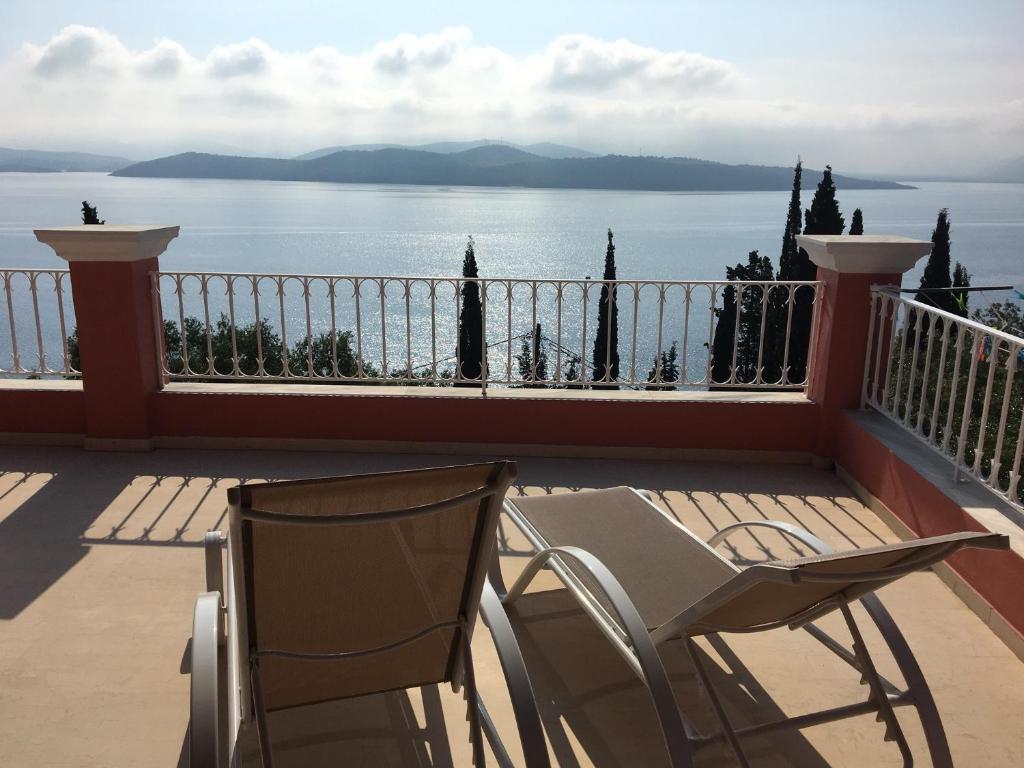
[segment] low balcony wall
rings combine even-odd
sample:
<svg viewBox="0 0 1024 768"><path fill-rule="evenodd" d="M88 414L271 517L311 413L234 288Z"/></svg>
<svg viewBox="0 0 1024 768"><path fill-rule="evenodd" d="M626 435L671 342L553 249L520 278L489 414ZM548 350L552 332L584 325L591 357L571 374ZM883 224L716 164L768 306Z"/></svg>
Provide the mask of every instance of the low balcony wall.
<svg viewBox="0 0 1024 768"><path fill-rule="evenodd" d="M597 452L612 455L619 449L653 449L667 453L703 450L776 452L796 458L808 456L814 447L817 430L817 407L802 395L790 393L719 393L592 392L517 390L491 390L483 397L478 390L456 388L236 385L171 384L151 399L154 434L167 438L242 438L272 440L325 440L363 442L369 450L380 449L385 444L470 444L480 446L510 446L584 455Z"/></svg>
<svg viewBox="0 0 1024 768"><path fill-rule="evenodd" d="M961 551L936 568L957 594L1024 660L1024 602L1020 598L1024 575L1024 516L971 478L954 484L952 465L909 433L874 412L847 411L838 422L836 462L844 478L864 500L900 534L919 537L934 536L960 531L992 531L1006 534L1012 543L1009 552L995 552L969 549Z"/></svg>

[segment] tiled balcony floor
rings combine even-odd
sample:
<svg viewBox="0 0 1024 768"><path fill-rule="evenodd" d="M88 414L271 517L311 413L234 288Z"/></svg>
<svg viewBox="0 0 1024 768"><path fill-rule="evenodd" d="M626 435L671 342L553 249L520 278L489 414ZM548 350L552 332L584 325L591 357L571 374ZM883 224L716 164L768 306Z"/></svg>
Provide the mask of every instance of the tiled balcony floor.
<svg viewBox="0 0 1024 768"><path fill-rule="evenodd" d="M14 766L186 766L189 680L184 668L194 597L203 587L201 535L222 522L226 489L240 480L326 475L453 463L478 457L402 456L291 452L159 451L147 454L100 454L73 449L6 447L0 449L0 739L4 764ZM531 458L520 460L520 492L532 494L625 484L651 489L659 503L701 534L741 518L780 519L798 523L837 547L866 546L896 538L833 474L801 466L675 463ZM561 766L658 766L666 764L642 686L562 592L541 590L521 603L517 625L543 708L553 754ZM882 590L881 595L903 629L933 688L958 766L1024 765L1024 665L932 574L917 574ZM271 722L283 765L469 765L463 702L448 690L429 689L289 713ZM703 643L738 719L796 712L865 696L853 672L805 635L784 630ZM899 755L871 716L750 743L754 765L843 766L899 765ZM498 663L482 626L474 641L481 688L514 756L518 752ZM701 725L710 720L680 649L668 647L665 656L682 708ZM755 539L744 534L735 538L743 557L796 557L798 550L767 533ZM898 711L920 766L929 762L913 709ZM895 675L877 636L866 632L883 674ZM521 568L524 558L508 552L501 561L508 581ZM732 765L727 756L709 751L700 765Z"/></svg>

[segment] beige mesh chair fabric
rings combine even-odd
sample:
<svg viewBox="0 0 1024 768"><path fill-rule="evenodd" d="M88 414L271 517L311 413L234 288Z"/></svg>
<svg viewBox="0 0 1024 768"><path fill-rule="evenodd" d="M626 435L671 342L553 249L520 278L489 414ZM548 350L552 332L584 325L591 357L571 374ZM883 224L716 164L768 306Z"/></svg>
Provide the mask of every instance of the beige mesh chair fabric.
<svg viewBox="0 0 1024 768"><path fill-rule="evenodd" d="M552 546L568 544L582 548L594 555L612 571L631 598L648 630L654 630L676 616L681 608L691 605L740 573L736 567L677 522L662 514L652 514L652 508L630 488L620 487L604 490L510 498L506 501L521 512L545 542ZM586 573L569 563L568 567L601 599Z"/></svg>
<svg viewBox="0 0 1024 768"><path fill-rule="evenodd" d="M1007 549L1008 538L999 534L965 532L833 554L826 543L791 523L762 520L739 522L721 529L707 543L630 487L605 490L508 499L504 509L537 551L509 591L501 587L507 605L516 602L542 566L549 565L625 660L646 683L673 766L691 768L696 752L724 738L741 766L750 766L741 741L748 736L836 721L871 713L885 723L884 739L895 742L906 766L914 764L909 745L893 707L914 706L920 718L933 766L951 768L953 764L938 709L909 646L873 591L907 574L928 567L964 547ZM694 637L719 632L754 632L785 626L803 629L858 673L868 692L865 700L735 728L704 662ZM680 713L655 646L679 637L722 728L718 734L700 734ZM755 564L742 570L718 554L713 547L737 530L765 526L799 541L817 556ZM856 599L880 633L907 685L902 689L878 674L848 603ZM834 610L842 615L852 640L850 648L825 632L813 620Z"/></svg>
<svg viewBox="0 0 1024 768"><path fill-rule="evenodd" d="M827 555L759 564L742 571L685 527L656 508L628 487L603 490L509 499L507 503L518 510L547 546L573 545L592 553L608 567L628 594L656 642L683 634L692 636L717 631L740 632L804 621L875 590L911 571L924 569L965 546L1003 548L1003 537L996 534L964 532ZM570 563L566 564L588 588L593 586L589 576ZM604 602L599 589L590 589L597 600Z"/></svg>
<svg viewBox="0 0 1024 768"><path fill-rule="evenodd" d="M515 468L508 461L485 464L326 479L243 485L231 492L231 533L240 543L234 563L245 625L246 658L258 663L264 709L268 711L432 683L459 682L461 648L474 624L487 564L493 555L498 510Z"/></svg>

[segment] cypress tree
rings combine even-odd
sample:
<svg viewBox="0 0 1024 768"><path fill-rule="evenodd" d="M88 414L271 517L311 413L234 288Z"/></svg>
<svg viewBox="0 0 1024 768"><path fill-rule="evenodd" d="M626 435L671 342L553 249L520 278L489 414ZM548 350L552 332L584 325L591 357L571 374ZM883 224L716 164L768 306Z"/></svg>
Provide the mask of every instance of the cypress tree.
<svg viewBox="0 0 1024 768"><path fill-rule="evenodd" d="M100 220L98 217L97 207L90 205L88 201L82 201L82 206L81 210L82 214L82 223L85 225L101 225L105 224L105 220Z"/></svg>
<svg viewBox="0 0 1024 768"><path fill-rule="evenodd" d="M863 235L864 233L862 212L860 208L856 208L853 214L852 221L850 226L849 235Z"/></svg>
<svg viewBox="0 0 1024 768"><path fill-rule="evenodd" d="M617 388L616 380L619 374L618 331L618 308L616 302L616 287L608 281L616 281L615 249L612 231L609 227L607 235L608 242L606 251L602 290L598 307L597 330L595 336L593 352L593 379L596 381L607 377L612 384L596 385L608 388Z"/></svg>
<svg viewBox="0 0 1024 768"><path fill-rule="evenodd" d="M953 311L961 317L967 318L969 314L969 293L965 291L961 292L953 291L951 295L954 307ZM957 261L953 272L952 287L957 288L969 288L971 284L970 279L970 275L965 266Z"/></svg>
<svg viewBox="0 0 1024 768"><path fill-rule="evenodd" d="M804 234L835 235L842 234L845 227L845 221L838 204L831 166L826 165L821 181L818 185L810 207L804 211ZM792 325L789 342L789 368L788 379L790 383L802 382L806 376L813 311L813 297L809 289L797 290L794 300ZM798 266L790 280L814 280L816 276L816 267L810 260L805 250L801 248L797 262Z"/></svg>
<svg viewBox="0 0 1024 768"><path fill-rule="evenodd" d="M920 283L920 289L915 296L916 301L953 313L955 303L951 291L930 291L926 289L947 288L952 287L952 280L950 272L951 260L950 222L948 209L944 208L939 211L936 226L932 234L932 249Z"/></svg>
<svg viewBox="0 0 1024 768"><path fill-rule="evenodd" d="M801 191L802 163L799 159L794 169L794 179L783 238L779 267L779 279L783 281L806 279L797 275L807 272L800 263L800 250L797 245L796 236L801 234Z"/></svg>
<svg viewBox="0 0 1024 768"><path fill-rule="evenodd" d="M830 165L826 165L821 182L819 183L810 208L805 211L804 234L842 235L845 226L845 221L840 210L836 196L836 188L832 179L832 170ZM811 276L797 279L815 279Z"/></svg>
<svg viewBox="0 0 1024 768"><path fill-rule="evenodd" d="M521 349L516 357L521 379L526 387L544 387L540 382L547 380L547 355L541 344L542 333L541 324L537 323L532 333L523 336Z"/></svg>
<svg viewBox="0 0 1024 768"><path fill-rule="evenodd" d="M802 221L801 200L802 161L798 159L794 172L793 184L787 214L779 263L778 281L789 281L807 278L797 276L808 274L810 265L806 255L797 247L796 236L800 234ZM771 293L769 300L765 346L765 381L776 382L782 380L782 365L788 340L786 336L788 317L789 292L777 287Z"/></svg>
<svg viewBox="0 0 1024 768"><path fill-rule="evenodd" d="M742 286L742 295L737 302L738 286L729 285L724 291L722 308L715 311L718 319L713 339L712 356L712 383L724 383L732 379L733 363L733 350L735 345L735 379L737 383L752 383L757 377L759 354L764 365L763 352L761 346L762 288L758 286ZM770 259L759 255L755 249L748 254L748 261L726 269L726 276L729 281L765 282L774 280L775 276ZM737 311L739 315L739 323L737 327Z"/></svg>
<svg viewBox="0 0 1024 768"><path fill-rule="evenodd" d="M677 342L673 341L668 351L660 352L660 367L659 363L659 356L655 355L651 369L648 374L646 390L655 391L673 388L662 386L666 384L673 384L679 380L678 355Z"/></svg>
<svg viewBox="0 0 1024 768"><path fill-rule="evenodd" d="M459 342L458 355L461 377L465 379L481 379L483 372L482 368L483 340L483 323L479 283L472 279L479 276L475 254L473 237L469 235L465 252L462 274L468 280L464 281L461 289L462 303L459 327Z"/></svg>

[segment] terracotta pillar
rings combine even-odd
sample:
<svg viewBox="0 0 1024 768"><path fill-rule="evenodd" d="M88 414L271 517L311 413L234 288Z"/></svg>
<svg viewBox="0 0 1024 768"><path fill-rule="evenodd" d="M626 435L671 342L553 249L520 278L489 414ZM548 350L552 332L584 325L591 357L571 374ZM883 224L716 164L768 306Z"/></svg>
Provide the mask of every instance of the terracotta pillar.
<svg viewBox="0 0 1024 768"><path fill-rule="evenodd" d="M835 456L836 423L840 411L860 406L871 313L870 289L875 285L901 286L902 275L911 269L921 257L930 253L932 243L897 236L801 235L796 239L817 267L817 278L822 284L816 307L818 332L811 341L813 360L807 396L819 405L819 423L816 455L822 463L829 463Z"/></svg>
<svg viewBox="0 0 1024 768"><path fill-rule="evenodd" d="M84 225L34 230L39 241L51 246L58 255L69 263L83 378L87 448L115 450L148 450L151 446L149 398L161 385L158 369L158 349L150 273L159 269L158 257L178 234L179 227Z"/></svg>

